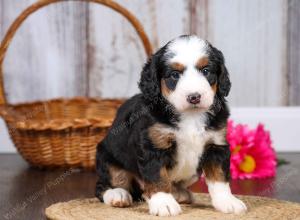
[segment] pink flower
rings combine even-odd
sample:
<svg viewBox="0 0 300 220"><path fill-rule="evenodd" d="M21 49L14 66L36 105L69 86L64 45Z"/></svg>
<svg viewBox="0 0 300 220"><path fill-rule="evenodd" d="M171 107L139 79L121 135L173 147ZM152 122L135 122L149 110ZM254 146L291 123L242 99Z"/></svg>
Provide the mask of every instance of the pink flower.
<svg viewBox="0 0 300 220"><path fill-rule="evenodd" d="M230 167L231 175L232 179L241 179L260 178L271 177L275 176L276 172L276 155L272 145L269 132L265 130L263 125L259 124L256 129L251 129L246 125L242 125L240 124L234 125L233 121L229 120L227 128L227 140L230 145L231 156L230 163Z"/></svg>

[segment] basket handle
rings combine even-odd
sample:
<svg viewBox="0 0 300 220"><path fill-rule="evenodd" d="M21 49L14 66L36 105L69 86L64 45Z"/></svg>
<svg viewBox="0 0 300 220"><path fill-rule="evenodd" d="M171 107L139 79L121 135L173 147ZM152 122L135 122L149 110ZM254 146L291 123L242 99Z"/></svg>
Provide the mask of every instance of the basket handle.
<svg viewBox="0 0 300 220"><path fill-rule="evenodd" d="M150 56L152 53L152 48L149 39L146 34L141 24L135 16L125 8L115 2L111 0L40 0L35 3L31 5L22 12L14 21L9 28L1 44L0 49L0 105L8 103L7 102L4 89L3 72L3 62L8 48L10 43L16 32L21 25L26 19L30 15L39 9L44 7L50 4L59 2L70 1L92 2L104 5L110 8L124 16L132 25L135 29L137 33L143 44L147 56Z"/></svg>

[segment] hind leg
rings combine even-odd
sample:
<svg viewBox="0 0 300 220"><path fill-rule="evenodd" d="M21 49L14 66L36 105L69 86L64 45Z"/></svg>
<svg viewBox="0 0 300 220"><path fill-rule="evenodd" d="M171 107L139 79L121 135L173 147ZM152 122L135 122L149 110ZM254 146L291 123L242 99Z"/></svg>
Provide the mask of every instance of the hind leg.
<svg viewBox="0 0 300 220"><path fill-rule="evenodd" d="M109 205L116 207L129 207L132 203L132 197L129 191L131 187L132 175L128 172L116 166L109 164L105 159L105 154L101 152L101 153L97 154L97 171L99 178L96 184L96 197L101 201Z"/></svg>
<svg viewBox="0 0 300 220"><path fill-rule="evenodd" d="M129 172L125 170L113 165L109 165L108 170L111 178L110 179L110 183L112 187L112 188L105 191L103 195L103 199L104 203L108 204L115 207L127 207L131 205L133 200L131 195L130 193L131 185L133 178L132 174Z"/></svg>
<svg viewBox="0 0 300 220"><path fill-rule="evenodd" d="M103 178L103 175L101 175L97 183L96 188L96 195L100 200L106 204L116 207L127 207L131 205L132 203L132 197L130 193L129 194L130 180L130 175L128 178L126 174L126 171L121 170L116 170L116 168L111 168L114 166L109 166L108 171L109 178L109 182L105 180L107 180L107 178ZM113 170L115 171L110 171Z"/></svg>

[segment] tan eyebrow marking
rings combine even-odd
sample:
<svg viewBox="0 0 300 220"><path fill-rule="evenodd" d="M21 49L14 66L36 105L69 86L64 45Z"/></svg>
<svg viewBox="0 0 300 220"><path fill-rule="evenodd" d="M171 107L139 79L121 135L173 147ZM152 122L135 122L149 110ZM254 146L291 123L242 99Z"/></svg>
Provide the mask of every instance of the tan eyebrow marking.
<svg viewBox="0 0 300 220"><path fill-rule="evenodd" d="M202 69L203 67L207 66L209 61L208 57L203 57L199 59L198 60L196 64L196 68L198 69Z"/></svg>
<svg viewBox="0 0 300 220"><path fill-rule="evenodd" d="M170 65L172 69L182 72L184 71L185 67L183 64L176 62L172 63L170 64L172 65Z"/></svg>

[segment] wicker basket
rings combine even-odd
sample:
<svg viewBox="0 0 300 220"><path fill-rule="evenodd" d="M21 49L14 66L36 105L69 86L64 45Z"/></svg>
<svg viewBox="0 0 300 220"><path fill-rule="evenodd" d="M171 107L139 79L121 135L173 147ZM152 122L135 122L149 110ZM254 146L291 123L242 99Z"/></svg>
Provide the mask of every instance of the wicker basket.
<svg viewBox="0 0 300 220"><path fill-rule="evenodd" d="M123 101L115 99L97 99L80 97L71 99L58 99L13 105L7 103L4 91L2 66L6 51L15 33L26 18L31 14L41 8L52 3L62 2L68 0L40 0L23 11L13 23L6 34L1 44L0 51L0 114L6 122L10 135L17 149L26 161L31 165L35 167L45 168L56 167L81 167L87 169L93 169L95 165L96 144L103 138L111 124L117 109ZM152 51L149 41L139 21L127 10L115 2L108 0L79 0L85 2L92 2L104 5L114 10L124 16L134 27L143 43L147 55L149 56Z"/></svg>

